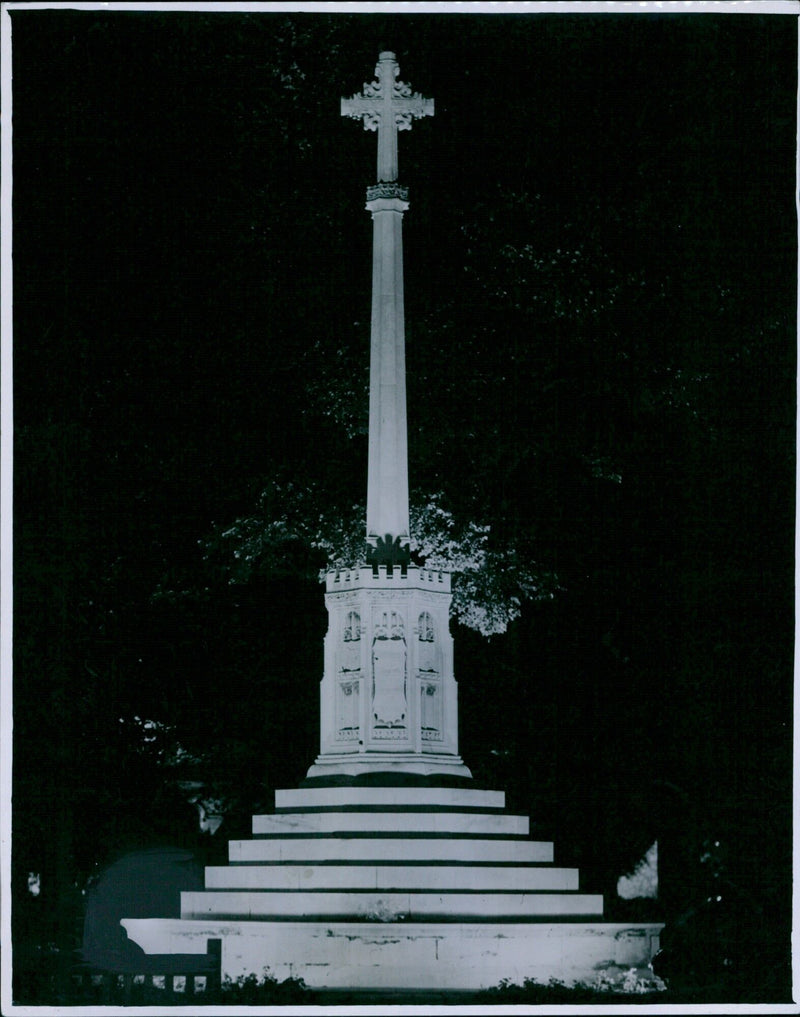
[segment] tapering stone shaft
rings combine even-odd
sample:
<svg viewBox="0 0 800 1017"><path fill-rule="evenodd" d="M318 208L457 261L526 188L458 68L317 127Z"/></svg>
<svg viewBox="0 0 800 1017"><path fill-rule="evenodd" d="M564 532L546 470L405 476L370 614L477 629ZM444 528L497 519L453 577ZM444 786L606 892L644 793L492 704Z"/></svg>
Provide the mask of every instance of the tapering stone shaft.
<svg viewBox="0 0 800 1017"><path fill-rule="evenodd" d="M363 92L341 102L341 115L363 120L364 128L378 132L378 184L368 189L366 206L373 216L373 255L367 515L367 540L373 547L389 535L393 543L407 545L409 536L408 475L402 232L402 216L408 206L406 189L398 186L397 131L410 129L414 119L434 114L434 102L411 91L410 86L398 80L399 69L393 52L380 52L375 72L377 81L363 85Z"/></svg>
<svg viewBox="0 0 800 1017"><path fill-rule="evenodd" d="M409 517L403 273L402 218L408 204L399 196L374 198L366 204L373 217L373 261L370 375L369 444L367 514L367 540L372 543L388 534L406 544L409 536Z"/></svg>

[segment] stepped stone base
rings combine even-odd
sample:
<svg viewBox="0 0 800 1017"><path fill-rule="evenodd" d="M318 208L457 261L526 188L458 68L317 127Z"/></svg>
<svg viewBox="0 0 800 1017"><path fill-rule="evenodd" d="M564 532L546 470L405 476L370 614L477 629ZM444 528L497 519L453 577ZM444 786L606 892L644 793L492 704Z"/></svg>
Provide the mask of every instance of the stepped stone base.
<svg viewBox="0 0 800 1017"><path fill-rule="evenodd" d="M646 968L658 947L659 925L592 922L482 923L279 922L236 920L124 919L126 931L148 953L205 953L208 939L222 940L222 972L233 978L253 972L261 975L266 967L279 981L289 977L302 978L310 988L393 990L446 989L460 990L490 988L504 979L520 984L527 978L545 983L554 977L568 984L595 981L601 973L615 969Z"/></svg>
<svg viewBox="0 0 800 1017"><path fill-rule="evenodd" d="M229 865L206 867L204 890L181 893L181 919L125 919L122 923L130 938L150 954L206 954L209 941L221 940L221 977L268 973L279 979L301 977L309 987L387 992L407 990L476 990L509 981L591 981L617 968L646 967L657 950L661 924L603 923L603 896L582 891L577 870L555 866L553 843L530 838L529 818L506 813L504 793L463 786L368 786L352 784L345 786L310 786L276 792L276 813L253 816L253 838L229 842Z"/></svg>
<svg viewBox="0 0 800 1017"><path fill-rule="evenodd" d="M510 839L476 839L441 837L435 839L384 837L374 838L336 837L332 836L328 839L314 837L285 839L271 838L229 842L229 855L231 863L270 862L274 863L344 861L372 862L381 859L411 862L512 863L541 863L552 862L552 843Z"/></svg>
<svg viewBox="0 0 800 1017"><path fill-rule="evenodd" d="M527 836L529 832L529 819L523 816L475 814L471 813L449 813L443 816L435 812L407 813L383 812L370 815L370 829L376 833L435 834L439 833L476 835L481 834L519 836ZM253 817L253 832L255 836L265 835L354 833L362 831L364 823L362 814L339 811L274 815L257 815Z"/></svg>
<svg viewBox="0 0 800 1017"><path fill-rule="evenodd" d="M202 919L214 917L238 917L245 913L252 918L271 917L277 914L299 918L362 919L376 918L400 922L447 917L455 912L466 918L527 918L543 916L602 915L602 895L534 891L529 893L509 892L468 893L427 891L423 892L390 892L378 889L369 891L297 891L288 896L285 891L203 891L181 894L181 916L186 919Z"/></svg>
<svg viewBox="0 0 800 1017"><path fill-rule="evenodd" d="M390 808L415 809L459 809L502 810L505 805L505 792L479 789L471 787L440 787L405 785L373 786L347 785L345 786L305 787L290 789L280 789L275 792L276 808L278 812L296 811L308 809L365 808L384 810Z"/></svg>
<svg viewBox="0 0 800 1017"><path fill-rule="evenodd" d="M578 890L578 870L547 865L527 866L504 865L456 866L386 864L323 864L317 865L282 864L277 866L265 865L208 866L205 871L205 890L280 890L309 891L328 890L332 885L359 891L365 890L386 892L404 890L412 891L434 886L439 893L454 891L469 892L514 892L519 895L532 891Z"/></svg>

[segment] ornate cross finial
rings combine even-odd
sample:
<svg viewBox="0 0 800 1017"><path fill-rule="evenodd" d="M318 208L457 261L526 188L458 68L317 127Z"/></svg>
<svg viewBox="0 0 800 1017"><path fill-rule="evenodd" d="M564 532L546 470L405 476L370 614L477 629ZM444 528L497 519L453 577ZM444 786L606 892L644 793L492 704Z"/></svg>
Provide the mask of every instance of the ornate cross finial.
<svg viewBox="0 0 800 1017"><path fill-rule="evenodd" d="M341 115L363 120L364 130L378 131L378 173L377 182L396 182L398 171L397 142L397 130L411 130L413 119L434 115L434 100L423 98L420 93L412 93L410 86L398 80L399 69L394 52L380 52L375 72L377 81L363 84L363 93L341 99Z"/></svg>

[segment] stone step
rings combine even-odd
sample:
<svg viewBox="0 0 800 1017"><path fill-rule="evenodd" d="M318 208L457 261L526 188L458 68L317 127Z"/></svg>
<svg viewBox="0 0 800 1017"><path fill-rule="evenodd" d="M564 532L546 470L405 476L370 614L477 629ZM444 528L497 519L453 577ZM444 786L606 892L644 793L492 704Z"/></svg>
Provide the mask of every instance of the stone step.
<svg viewBox="0 0 800 1017"><path fill-rule="evenodd" d="M513 840L427 838L345 837L316 837L269 838L253 840L234 840L229 842L229 861L234 864L245 862L345 862L364 861L376 863L419 861L423 862L512 863L553 862L553 842Z"/></svg>
<svg viewBox="0 0 800 1017"><path fill-rule="evenodd" d="M315 890L332 889L375 890L505 891L578 890L580 873L574 868L560 868L548 865L532 866L496 866L356 865L319 865L263 864L258 865L209 866L205 870L205 887L209 890Z"/></svg>
<svg viewBox="0 0 800 1017"><path fill-rule="evenodd" d="M276 809L293 809L324 808L339 809L351 807L363 807L458 808L503 809L505 805L505 792L468 788L401 786L344 786L340 787L318 787L275 790Z"/></svg>
<svg viewBox="0 0 800 1017"><path fill-rule="evenodd" d="M421 812L360 812L326 811L306 813L283 813L253 816L253 835L356 832L483 834L514 836L527 836L529 832L529 817L494 813Z"/></svg>
<svg viewBox="0 0 800 1017"><path fill-rule="evenodd" d="M547 916L601 916L603 911L603 895L561 892L539 893L493 893L389 892L378 891L301 891L291 892L269 891L187 891L181 893L181 918L186 919L228 918L232 920L246 918L265 919L283 917L295 919L324 917L383 922L413 921L445 917L466 920L478 918L513 919Z"/></svg>

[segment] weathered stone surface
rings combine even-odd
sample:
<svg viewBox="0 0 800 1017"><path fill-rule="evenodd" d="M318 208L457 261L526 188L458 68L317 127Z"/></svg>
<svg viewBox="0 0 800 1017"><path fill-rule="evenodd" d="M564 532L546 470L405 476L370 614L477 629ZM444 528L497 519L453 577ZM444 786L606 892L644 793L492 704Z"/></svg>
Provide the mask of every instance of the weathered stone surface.
<svg viewBox="0 0 800 1017"><path fill-rule="evenodd" d="M239 917L246 914L249 918L316 917L325 916L347 920L413 921L454 916L462 920L483 917L502 919L544 916L603 915L603 895L550 892L501 892L483 893L389 891L379 890L357 891L188 891L181 894L181 917L185 919L203 919L211 917Z"/></svg>
<svg viewBox="0 0 800 1017"><path fill-rule="evenodd" d="M300 977L311 987L414 990L419 989L476 989L494 986L505 978L520 984L528 977L545 983L552 977L568 983L593 980L612 967L645 967L658 948L660 924L624 924L587 921L493 922L470 923L402 922L264 921L125 919L123 923L130 937L148 953L205 953L207 939L222 940L222 971L232 978L263 970L266 964L275 978Z"/></svg>

